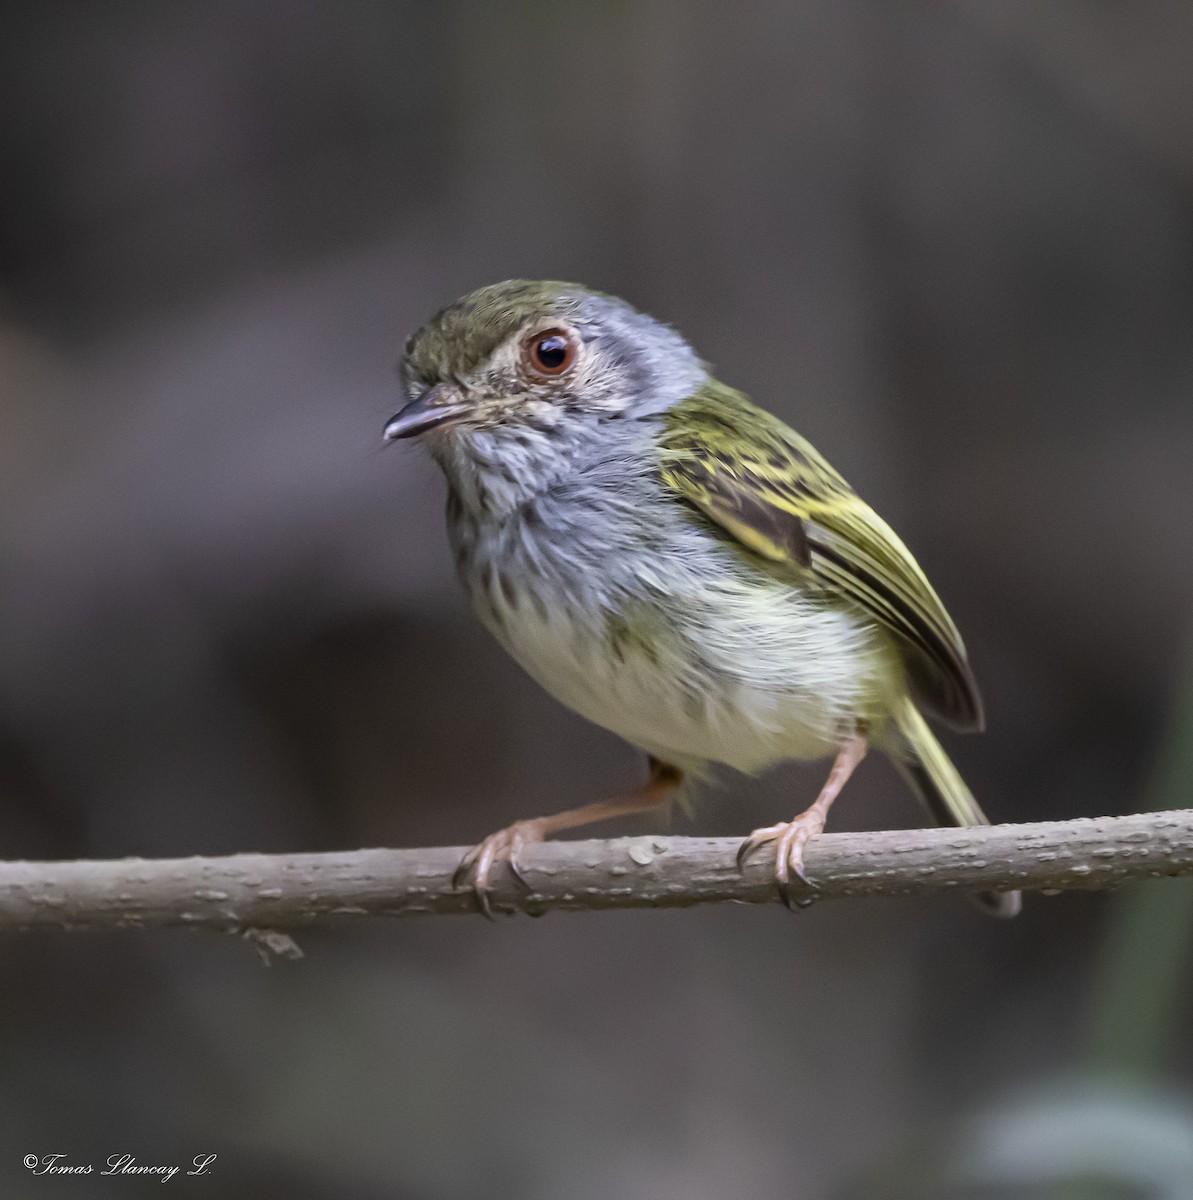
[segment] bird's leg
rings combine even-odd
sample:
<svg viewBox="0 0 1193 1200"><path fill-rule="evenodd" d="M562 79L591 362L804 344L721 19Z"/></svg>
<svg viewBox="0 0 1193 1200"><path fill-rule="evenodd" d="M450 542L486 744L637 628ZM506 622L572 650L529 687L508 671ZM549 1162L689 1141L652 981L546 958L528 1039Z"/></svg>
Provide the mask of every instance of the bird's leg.
<svg viewBox="0 0 1193 1200"><path fill-rule="evenodd" d="M525 886L529 886L519 866L518 855L525 845L540 841L559 832L616 817L649 810L668 803L672 793L683 781L683 771L652 756L649 761L651 774L645 785L627 794L548 816L519 821L490 835L466 853L453 877L453 887L459 887L468 874L472 874L472 886L480 910L491 919L493 915L489 899L491 888L489 880L493 866L500 861L507 862L513 875Z"/></svg>
<svg viewBox="0 0 1193 1200"><path fill-rule="evenodd" d="M827 780L813 804L791 821L757 829L743 843L737 855L739 867L754 850L771 841L776 842L776 876L783 901L789 909L794 908L790 890L790 877L792 873L803 882L808 883L803 864L803 851L808 840L823 831L829 809L866 753L867 743L864 732L856 732L840 749Z"/></svg>

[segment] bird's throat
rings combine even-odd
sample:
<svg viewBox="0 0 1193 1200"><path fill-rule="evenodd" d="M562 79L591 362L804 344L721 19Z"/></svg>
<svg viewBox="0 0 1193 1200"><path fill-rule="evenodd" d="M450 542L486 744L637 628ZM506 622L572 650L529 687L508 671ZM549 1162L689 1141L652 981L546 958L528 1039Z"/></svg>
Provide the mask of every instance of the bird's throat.
<svg viewBox="0 0 1193 1200"><path fill-rule="evenodd" d="M433 436L430 447L463 511L477 520L498 519L509 516L569 476L590 448L596 444L598 428L587 423L567 430L524 427L470 428L465 425L448 428Z"/></svg>

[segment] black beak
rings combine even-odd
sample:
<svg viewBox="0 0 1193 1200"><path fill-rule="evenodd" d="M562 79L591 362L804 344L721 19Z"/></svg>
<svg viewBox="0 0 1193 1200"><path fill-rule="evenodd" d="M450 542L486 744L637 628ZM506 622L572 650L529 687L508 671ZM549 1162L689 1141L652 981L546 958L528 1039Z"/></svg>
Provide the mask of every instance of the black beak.
<svg viewBox="0 0 1193 1200"><path fill-rule="evenodd" d="M458 418L466 413L470 406L462 401L457 391L438 383L404 406L385 426L384 439L389 441L416 436Z"/></svg>

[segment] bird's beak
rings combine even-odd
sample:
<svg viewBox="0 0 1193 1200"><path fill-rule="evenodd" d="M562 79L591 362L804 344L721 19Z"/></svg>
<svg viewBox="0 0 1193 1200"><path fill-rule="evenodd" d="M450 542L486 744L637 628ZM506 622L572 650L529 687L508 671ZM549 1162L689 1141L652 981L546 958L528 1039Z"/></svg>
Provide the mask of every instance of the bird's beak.
<svg viewBox="0 0 1193 1200"><path fill-rule="evenodd" d="M384 440L389 441L416 436L458 418L466 413L470 407L454 388L442 383L434 385L404 407L385 425Z"/></svg>

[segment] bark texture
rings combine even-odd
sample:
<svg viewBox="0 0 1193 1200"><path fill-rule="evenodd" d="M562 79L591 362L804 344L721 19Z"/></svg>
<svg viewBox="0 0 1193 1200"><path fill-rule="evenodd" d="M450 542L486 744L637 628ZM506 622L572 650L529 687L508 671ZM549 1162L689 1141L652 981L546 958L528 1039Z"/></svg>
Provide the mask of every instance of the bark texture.
<svg viewBox="0 0 1193 1200"><path fill-rule="evenodd" d="M452 876L465 848L446 847L281 855L242 854L216 858L0 863L0 929L190 926L249 933L260 944L265 932L303 926L325 918L476 913L472 892L452 887ZM1193 874L1193 809L1117 817L979 828L826 834L808 843L805 866L814 886L794 893L809 900L991 889L1058 890L1107 888L1135 878ZM741 839L647 836L551 843L528 847L521 859L528 888L500 868L492 898L495 911L531 913L637 907L678 907L727 901L762 903L778 901L771 856L761 850L739 870L734 859Z"/></svg>

